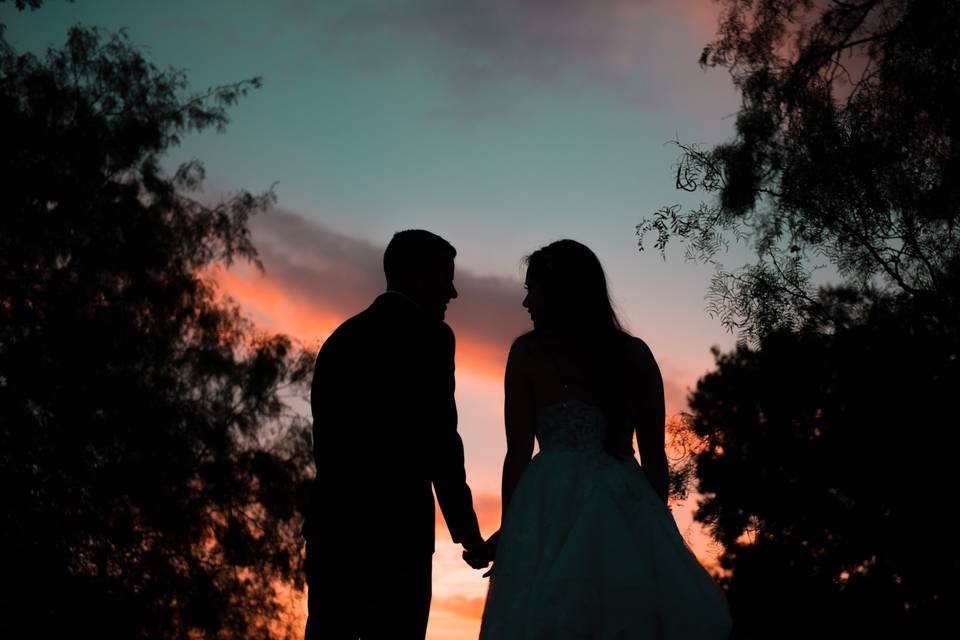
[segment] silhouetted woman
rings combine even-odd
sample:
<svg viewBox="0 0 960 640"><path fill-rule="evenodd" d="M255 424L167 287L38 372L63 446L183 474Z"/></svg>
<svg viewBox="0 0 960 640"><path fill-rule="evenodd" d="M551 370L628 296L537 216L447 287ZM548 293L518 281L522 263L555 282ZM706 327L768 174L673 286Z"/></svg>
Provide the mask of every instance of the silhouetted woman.
<svg viewBox="0 0 960 640"><path fill-rule="evenodd" d="M664 405L662 377L648 345L623 331L612 307L601 263L589 248L572 240L561 240L539 249L527 258L525 306L531 315L535 330L519 337L511 347L505 375L505 421L508 450L504 464L502 490L503 518L480 635L482 640L591 638L596 639L720 640L728 636L731 623L725 598L683 540L667 506L668 470L664 447ZM642 468L633 456L633 433L637 439ZM541 451L531 459L535 437Z"/></svg>

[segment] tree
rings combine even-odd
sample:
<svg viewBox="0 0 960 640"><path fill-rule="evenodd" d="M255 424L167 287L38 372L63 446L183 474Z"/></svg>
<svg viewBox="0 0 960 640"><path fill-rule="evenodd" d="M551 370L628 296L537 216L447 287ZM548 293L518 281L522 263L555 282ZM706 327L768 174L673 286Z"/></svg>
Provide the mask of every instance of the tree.
<svg viewBox="0 0 960 640"><path fill-rule="evenodd" d="M742 96L734 140L710 149L683 143L675 179L678 189L703 192L712 199L685 213L677 206L664 207L638 225L642 249L646 233L656 233L655 245L662 251L672 237L688 242L688 255L718 264L718 272L709 290L710 308L729 328L754 338L779 328L797 327L825 310L811 282L812 271L823 263L836 269L844 285L904 293L923 302L920 312L944 316L944 299L957 290L948 280L960 256L960 91L960 4L950 0L727 0L717 39L704 48L701 65L727 68ZM726 272L718 263L721 251L732 240L752 243L758 260L739 270Z"/></svg>
<svg viewBox="0 0 960 640"><path fill-rule="evenodd" d="M259 334L206 275L211 267L237 258L257 261L247 226L248 216L269 208L274 193L239 193L215 205L193 199L205 175L199 161L185 163L171 177L161 169L161 156L188 132L227 125L226 109L259 83L258 78L186 96L183 71L160 71L144 59L123 33L105 38L94 29L72 28L63 49L48 51L44 59L18 53L0 36L0 188L4 201L0 224L0 536L7 589L0 608L0 627L5 637L88 635L95 637L268 637L281 612L275 589L285 583L301 586L297 499L311 466L308 424L292 412L287 399L305 391L312 358L286 337Z"/></svg>
<svg viewBox="0 0 960 640"><path fill-rule="evenodd" d="M22 11L28 7L32 10L39 8L42 4L43 0L14 0L14 5L18 10ZM6 0L0 0L0 3L6 2Z"/></svg>
<svg viewBox="0 0 960 640"><path fill-rule="evenodd" d="M757 348L743 344L727 355L716 353L717 369L702 378L691 398L690 426L706 447L696 456L698 489L704 496L695 515L724 547L720 559L734 616L736 638L840 638L882 636L933 637L953 616L960 592L956 579L960 562L950 548L946 532L956 480L953 460L960 445L952 397L960 384L960 363L942 357L944 348L956 349L958 340L946 341L935 326L918 324L914 300L904 294L897 304L864 305L866 316L843 322L852 326L814 326L764 335ZM845 291L822 297L841 314L856 292Z"/></svg>
<svg viewBox="0 0 960 640"><path fill-rule="evenodd" d="M708 291L709 309L745 340L730 354L716 353L717 369L702 378L690 399L689 427L701 441L693 460L703 500L695 514L724 546L725 585L734 611L736 637L860 637L882 632L930 638L958 601L957 562L938 536L950 511L942 499L957 483L952 471L958 445L951 398L960 384L960 149L958 143L960 104L960 4L945 0L726 0L717 38L703 50L701 65L728 69L742 97L733 140L712 148L682 142L676 173L677 188L707 196L697 208L664 207L637 226L642 245L651 232L660 251L675 237L686 243L689 257L714 263L718 271ZM740 270L727 271L719 258L731 241L751 245L756 258ZM839 281L817 287L813 275L819 266L831 266Z"/></svg>

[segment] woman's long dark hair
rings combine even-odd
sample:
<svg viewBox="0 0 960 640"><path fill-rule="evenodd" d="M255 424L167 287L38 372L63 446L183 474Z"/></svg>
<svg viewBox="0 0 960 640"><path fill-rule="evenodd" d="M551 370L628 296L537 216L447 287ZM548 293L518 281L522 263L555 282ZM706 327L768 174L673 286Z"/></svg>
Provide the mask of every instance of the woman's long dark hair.
<svg viewBox="0 0 960 640"><path fill-rule="evenodd" d="M584 244L563 238L537 250L524 259L527 270L527 280L536 286L548 302L551 310L549 317L539 320L533 332L548 349L559 335L576 342L589 355L577 359L589 381L607 421L607 451L619 456L632 454L630 429L627 381L629 335L624 330L611 301L603 268L597 256Z"/></svg>

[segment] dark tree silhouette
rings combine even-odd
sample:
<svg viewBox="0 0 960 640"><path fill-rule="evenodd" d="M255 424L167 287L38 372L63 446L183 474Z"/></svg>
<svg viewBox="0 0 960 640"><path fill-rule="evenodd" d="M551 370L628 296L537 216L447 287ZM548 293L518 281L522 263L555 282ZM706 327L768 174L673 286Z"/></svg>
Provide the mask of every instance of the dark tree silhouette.
<svg viewBox="0 0 960 640"><path fill-rule="evenodd" d="M39 8L42 4L43 0L14 0L14 5L18 10L22 11L29 7L31 9L35 9ZM0 4L5 2L8 0L0 0Z"/></svg>
<svg viewBox="0 0 960 640"><path fill-rule="evenodd" d="M286 399L305 390L313 358L283 336L261 335L213 285L208 269L236 258L257 260L247 229L248 216L270 206L274 195L241 192L216 205L190 198L203 181L203 165L190 161L170 176L162 171L159 158L187 132L226 126L226 108L260 82L255 79L187 96L183 72L156 70L121 34L103 38L95 29L72 28L64 49L50 49L44 58L19 54L0 38L0 194L0 474L0 546L6 590L0 602L0 634L4 637L267 637L282 612L276 589L286 583L302 587L296 495L311 467L308 423L291 412Z"/></svg>
<svg viewBox="0 0 960 640"><path fill-rule="evenodd" d="M666 206L638 225L642 248L645 235L652 232L661 251L674 236L687 242L689 256L716 263L725 245L733 240L752 243L758 260L737 271L719 269L709 292L710 308L729 327L754 338L774 329L796 327L825 309L811 283L811 270L824 263L836 268L847 285L905 293L924 301L924 313L942 315L941 299L951 291L946 275L960 255L960 91L960 4L952 0L722 0L726 8L716 40L704 49L700 64L727 68L742 96L734 140L709 149L684 143L676 175L677 188L704 193L714 198L685 213L679 206Z"/></svg>
<svg viewBox="0 0 960 640"><path fill-rule="evenodd" d="M734 140L711 148L679 143L682 153L676 169L677 188L709 197L692 211L666 206L637 226L642 243L651 232L661 252L672 238L686 243L688 256L718 265L708 293L709 309L747 341L731 353L717 356L717 369L698 382L687 423L705 448L692 458L704 500L694 516L709 526L725 549L721 556L738 638L864 637L897 632L906 637L932 637L958 602L957 561L946 539L957 447L954 395L960 384L960 148L960 4L947 0L723 0L725 11L716 40L705 48L700 64L727 68L742 96ZM719 265L723 249L732 241L750 244L757 259L739 270L726 271ZM813 269L829 265L840 277L832 287L814 287Z"/></svg>
<svg viewBox="0 0 960 640"><path fill-rule="evenodd" d="M726 583L735 621L735 638L777 638L931 637L952 620L960 591L957 580L960 563L949 542L952 494L957 484L954 460L960 441L955 428L955 393L960 384L957 334L945 334L938 322L921 323L915 301L905 294L882 304L864 304L864 317L848 318L846 309L856 292L834 291L821 297L831 312L843 316L840 324L809 326L800 331L768 333L755 349L745 345L726 355L716 354L718 368L701 380L691 398L690 426L707 446L696 458L699 490L705 495L695 515L725 547L719 561L729 573Z"/></svg>

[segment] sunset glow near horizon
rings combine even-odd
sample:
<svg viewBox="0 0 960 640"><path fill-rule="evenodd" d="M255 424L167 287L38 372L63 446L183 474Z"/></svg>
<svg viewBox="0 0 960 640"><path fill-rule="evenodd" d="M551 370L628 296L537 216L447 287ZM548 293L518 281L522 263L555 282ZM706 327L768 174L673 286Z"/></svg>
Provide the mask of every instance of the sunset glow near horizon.
<svg viewBox="0 0 960 640"><path fill-rule="evenodd" d="M17 12L10 2L0 5L7 38L17 49L40 53L48 46L61 46L71 24L94 25L107 33L123 28L157 67L185 68L192 90L262 75L264 85L232 107L226 133L191 134L166 160L168 168L197 157L208 169L204 199L240 190L261 191L276 183L277 207L252 219L253 240L265 265L265 275L242 263L216 275L221 287L264 329L288 334L317 347L341 321L366 307L384 287L380 260L387 241L400 228L426 228L447 238L458 250L456 282L460 298L451 302L447 320L457 334L457 398L468 476L485 536L500 526L500 474L505 446L502 421L502 372L510 341L531 326L522 306L521 257L553 240L568 236L589 245L604 263L614 299L628 330L648 342L664 373L668 413L684 410L687 392L713 365L710 347L732 348L735 339L705 312L704 294L713 268L684 262L680 246L670 246L666 261L654 250L638 252L634 225L663 205L692 202L674 189L675 139L712 145L730 137L738 99L725 72L701 70L696 60L715 30L718 6L709 0L559 0L549 3L526 0L410 0L403 2L117 2L79 0L74 3L47 1L39 11ZM429 639L442 640L476 637L487 582L463 563L439 516ZM673 509L679 526L705 564L715 552L691 519L695 498ZM746 262L745 253L732 253L722 260L728 268Z"/></svg>

